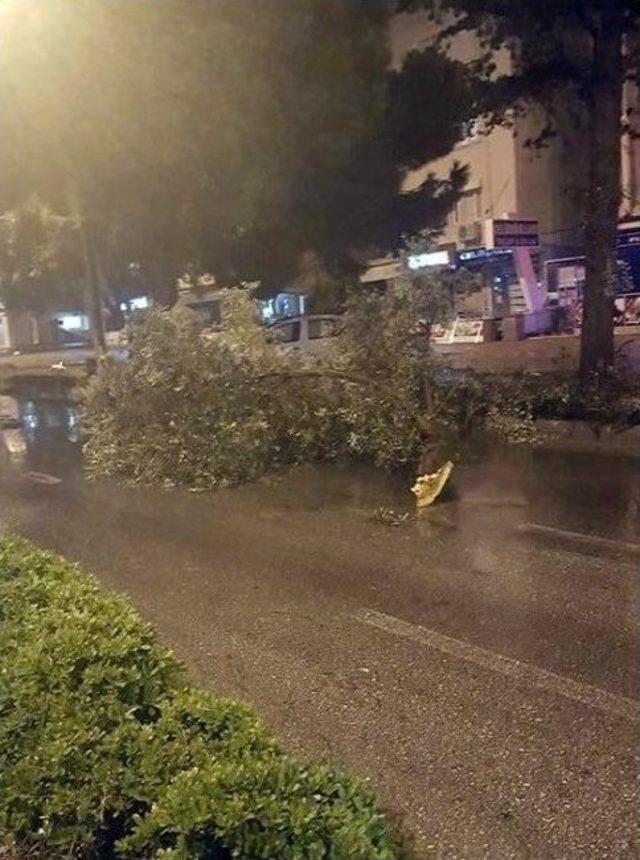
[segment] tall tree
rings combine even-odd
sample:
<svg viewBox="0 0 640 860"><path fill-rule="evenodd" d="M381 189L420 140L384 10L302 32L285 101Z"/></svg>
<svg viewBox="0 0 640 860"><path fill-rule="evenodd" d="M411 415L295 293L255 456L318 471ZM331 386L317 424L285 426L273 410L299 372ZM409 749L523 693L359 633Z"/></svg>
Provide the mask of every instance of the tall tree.
<svg viewBox="0 0 640 860"><path fill-rule="evenodd" d="M0 301L6 309L42 308L55 309L56 305L74 306L82 297L82 260L77 225L72 219L57 214L33 195L16 209L0 215Z"/></svg>
<svg viewBox="0 0 640 860"><path fill-rule="evenodd" d="M388 110L387 0L300 0L270 4L246 0L110 0L13 0L0 20L3 49L0 55L0 169L7 180L0 190L0 211L13 208L33 190L78 221L96 320L99 316L99 270L117 278L135 259L161 299L169 299L169 287L188 261L214 273L220 282L261 279L268 285L279 286L296 270L297 261L312 248L332 271L345 263L351 246L392 246L400 233L440 221L464 181L460 170L443 183L431 177L411 194L397 196L407 166L397 145L403 118ZM433 134L440 138L444 123L432 123Z"/></svg>
<svg viewBox="0 0 640 860"><path fill-rule="evenodd" d="M468 30L477 34L480 49L478 58L468 66L478 85L478 109L493 123L511 122L515 113L525 111L534 103L549 108L549 124L542 134L554 132L553 110L562 96L577 104L576 119L581 114L585 119L580 128L588 158L584 215L584 231L587 265L580 366L582 377L605 372L613 365L613 286L616 269L617 227L621 195L621 135L628 131L628 117L624 117L623 92L626 81L638 80L639 57L640 9L637 0L452 0L399 0L399 11L426 8L436 20L442 42ZM506 48L513 53L512 69L504 73L497 73L496 52Z"/></svg>
<svg viewBox="0 0 640 860"><path fill-rule="evenodd" d="M68 0L14 0L0 8L2 47L0 54L0 84L3 109L0 113L0 133L3 139L0 166L3 176L1 208L15 210L35 191L76 223L96 347L105 348L99 282L99 245L105 204L130 184L137 167L144 162L149 146L143 138L153 140L156 153L167 149L169 111L159 121L159 94L151 67L144 64L151 56L142 35L144 24L150 37L154 23L149 0L129 4L97 2L73 3ZM153 40L158 51L164 48L160 30ZM168 2L168 13L176 5Z"/></svg>

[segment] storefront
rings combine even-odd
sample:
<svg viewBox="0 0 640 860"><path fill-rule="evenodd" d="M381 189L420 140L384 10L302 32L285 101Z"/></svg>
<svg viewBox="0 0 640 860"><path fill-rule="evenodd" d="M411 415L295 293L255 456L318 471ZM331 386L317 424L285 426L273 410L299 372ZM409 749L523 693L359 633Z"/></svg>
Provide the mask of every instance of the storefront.
<svg viewBox="0 0 640 860"><path fill-rule="evenodd" d="M619 326L640 325L640 219L621 223L618 232L618 275L616 285L615 310L615 324ZM579 327L581 319L583 297L586 275L586 262L584 256L576 256L547 261L545 265L545 282L549 301L562 307L566 307L573 317L574 324Z"/></svg>

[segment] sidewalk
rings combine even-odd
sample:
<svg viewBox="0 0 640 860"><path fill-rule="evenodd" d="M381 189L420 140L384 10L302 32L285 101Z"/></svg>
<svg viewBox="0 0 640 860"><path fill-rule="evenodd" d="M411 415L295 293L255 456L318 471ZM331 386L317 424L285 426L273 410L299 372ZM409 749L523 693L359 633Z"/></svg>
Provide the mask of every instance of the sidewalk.
<svg viewBox="0 0 640 860"><path fill-rule="evenodd" d="M0 376L40 375L53 376L71 372L76 375L85 375L87 366L95 361L95 350L91 347L77 347L73 348L53 348L49 350L25 352L17 351L0 354Z"/></svg>
<svg viewBox="0 0 640 860"><path fill-rule="evenodd" d="M481 343L438 344L434 346L435 352L447 363L457 369L472 369L485 372L497 373L524 370L535 372L568 371L577 369L579 360L580 338L579 334L530 337L521 341L500 341ZM635 371L640 371L640 331L638 326L616 329L615 344L620 365Z"/></svg>

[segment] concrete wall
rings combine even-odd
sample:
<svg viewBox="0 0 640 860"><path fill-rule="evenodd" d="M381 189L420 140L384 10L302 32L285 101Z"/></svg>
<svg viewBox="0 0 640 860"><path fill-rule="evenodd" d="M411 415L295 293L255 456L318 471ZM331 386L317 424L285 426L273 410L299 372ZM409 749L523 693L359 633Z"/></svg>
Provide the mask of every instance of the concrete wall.
<svg viewBox="0 0 640 860"><path fill-rule="evenodd" d="M5 340L2 348L17 349L23 347L30 346L39 342L39 326L34 314L23 310L6 311L4 328Z"/></svg>
<svg viewBox="0 0 640 860"><path fill-rule="evenodd" d="M472 369L479 372L508 373L519 371L540 372L573 371L578 368L580 348L580 334L532 337L519 341L500 341L475 344L435 344L434 350L444 363L458 369ZM640 371L640 334L635 327L616 331L615 343L618 363L621 369L628 370L636 373Z"/></svg>
<svg viewBox="0 0 640 860"><path fill-rule="evenodd" d="M478 224L487 218L508 216L518 214L518 196L515 142L511 130L498 128L486 136L480 135L459 143L450 154L429 164L409 177L408 181L422 181L427 174L433 172L440 177L446 177L456 162L468 166L469 174L466 190L468 197L461 200L455 210L450 213L441 240L443 244L453 243L460 247L466 245L473 247L483 244Z"/></svg>
<svg viewBox="0 0 640 860"><path fill-rule="evenodd" d="M515 153L516 163L517 209L522 215L537 218L540 224L541 244L550 248L574 247L577 251L582 241L582 213L587 172L587 153L583 137L575 125L577 118L568 107L559 104L555 121L559 133L541 149L526 145L528 140L535 137L547 125L547 116L542 108L532 107L525 117L520 118L516 125Z"/></svg>
<svg viewBox="0 0 640 860"><path fill-rule="evenodd" d="M469 169L468 192L467 199L461 201L456 212L451 212L440 243L474 246L482 244L478 225L484 218L517 212L516 161L514 139L510 130L499 128L487 136L477 135L459 143L451 153L407 175L404 186L407 191L416 188L431 172L441 178L446 178L456 163L465 164ZM393 17L390 27L390 45L393 66L399 67L405 54L412 49L425 47L433 41L435 30L425 13ZM470 62L478 52L477 42L472 33L461 33L452 40L450 54L462 62ZM506 70L511 62L510 55L505 50L499 57L500 70Z"/></svg>

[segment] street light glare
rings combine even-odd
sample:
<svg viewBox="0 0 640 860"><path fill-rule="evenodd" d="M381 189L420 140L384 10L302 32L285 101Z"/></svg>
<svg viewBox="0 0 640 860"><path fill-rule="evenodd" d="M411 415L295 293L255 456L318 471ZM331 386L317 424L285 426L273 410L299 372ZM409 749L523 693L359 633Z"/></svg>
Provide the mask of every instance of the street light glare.
<svg viewBox="0 0 640 860"><path fill-rule="evenodd" d="M16 11L19 7L23 5L24 0L0 0L0 16L5 17L11 14Z"/></svg>
<svg viewBox="0 0 640 860"><path fill-rule="evenodd" d="M23 14L27 12L31 13L35 11L38 0L0 0L0 21L4 22L13 20L18 13Z"/></svg>

